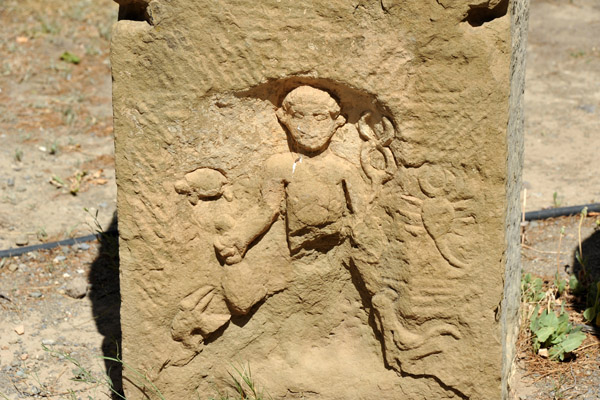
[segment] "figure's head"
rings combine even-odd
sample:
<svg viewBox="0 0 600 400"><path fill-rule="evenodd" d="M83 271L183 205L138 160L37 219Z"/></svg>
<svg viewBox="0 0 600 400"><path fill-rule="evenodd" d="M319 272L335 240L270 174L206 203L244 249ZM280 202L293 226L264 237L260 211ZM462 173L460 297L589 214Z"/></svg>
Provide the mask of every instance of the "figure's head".
<svg viewBox="0 0 600 400"><path fill-rule="evenodd" d="M346 121L344 117L340 115L340 106L327 92L308 86L300 86L287 94L283 101L282 106L276 113L280 122L286 126L294 141L301 151L310 152L320 151L327 147L329 141L337 129L343 125Z"/></svg>

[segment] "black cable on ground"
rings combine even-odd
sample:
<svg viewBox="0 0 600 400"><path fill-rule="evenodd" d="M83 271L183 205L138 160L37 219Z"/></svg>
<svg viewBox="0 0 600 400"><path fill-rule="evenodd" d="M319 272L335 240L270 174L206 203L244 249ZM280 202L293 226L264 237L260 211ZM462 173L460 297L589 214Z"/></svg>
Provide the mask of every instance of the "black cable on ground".
<svg viewBox="0 0 600 400"><path fill-rule="evenodd" d="M81 243L95 241L103 235L117 236L118 231L114 230L110 230L105 232L84 236L57 241L22 247L9 249L0 251L0 258L12 257L24 254L38 250L43 250L55 248L61 246L69 246Z"/></svg>
<svg viewBox="0 0 600 400"><path fill-rule="evenodd" d="M525 213L525 220L527 221L554 218L562 216L569 216L579 214L586 206L588 212L600 212L600 203L594 203L588 204L575 206L554 208L535 211Z"/></svg>

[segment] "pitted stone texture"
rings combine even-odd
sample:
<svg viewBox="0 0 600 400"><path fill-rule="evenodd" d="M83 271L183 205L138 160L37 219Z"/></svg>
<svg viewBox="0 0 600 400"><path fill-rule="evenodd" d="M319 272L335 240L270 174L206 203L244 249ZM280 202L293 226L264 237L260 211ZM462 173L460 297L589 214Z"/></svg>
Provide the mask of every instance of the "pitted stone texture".
<svg viewBox="0 0 600 400"><path fill-rule="evenodd" d="M349 399L354 398L405 399L500 398L508 369L502 346L510 350L514 325L514 288L503 290L505 275L512 281L519 265L513 249L520 156L508 156L520 144L518 85L510 93L511 25L507 1L313 1L202 1L179 0L121 1L120 19L113 34L112 56L121 262L123 353L127 364L144 373L169 400L208 397L228 386L230 365L249 364L255 378L273 398ZM126 379L127 398L142 398L144 394ZM513 82L520 78L519 59L513 65Z"/></svg>
<svg viewBox="0 0 600 400"><path fill-rule="evenodd" d="M520 206L521 176L523 161L523 126L524 122L523 113L523 95L525 87L525 61L529 0L513 1L511 5L511 16L512 48L510 93L509 108L508 137L507 182L506 191L508 208L506 214L506 239L507 247L505 253L505 285L501 319L503 343L503 349L502 398L508 398L516 352L515 345L519 331L520 288L521 274L519 237L520 233L519 217L522 211Z"/></svg>

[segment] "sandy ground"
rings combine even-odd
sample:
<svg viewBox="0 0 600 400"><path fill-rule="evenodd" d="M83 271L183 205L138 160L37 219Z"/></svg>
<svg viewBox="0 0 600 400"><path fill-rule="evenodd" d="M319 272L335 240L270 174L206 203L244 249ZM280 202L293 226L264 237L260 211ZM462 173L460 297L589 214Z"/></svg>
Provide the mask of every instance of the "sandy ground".
<svg viewBox="0 0 600 400"><path fill-rule="evenodd" d="M534 0L531 4L526 77L525 106L525 149L524 186L527 190L527 211L557 206L576 205L600 201L600 158L598 152L600 124L600 4L597 0Z"/></svg>
<svg viewBox="0 0 600 400"><path fill-rule="evenodd" d="M31 0L1 0L0 5L0 249L90 233L88 213L98 213L98 220L104 227L109 225L116 207L116 192L112 135L111 85L109 57L109 41L112 24L116 19L117 7L111 0L81 0L74 2ZM66 52L72 53L81 59L78 65L61 59L61 55Z"/></svg>
<svg viewBox="0 0 600 400"><path fill-rule="evenodd" d="M32 244L90 233L98 223L106 230L114 217L116 194L112 137L109 49L110 27L116 18L117 6L109 0L77 0L70 2L31 0L0 0L0 250L19 245ZM118 263L114 241L109 236L102 242L31 253L20 257L0 259L0 399L40 398L110 399L102 356L114 355L119 342L119 300ZM596 0L532 0L527 66L524 181L527 192L527 210L600 201L600 161L597 154L600 111L600 3ZM524 348L519 351L516 399L600 398L599 337L591 332L575 362L545 365ZM551 277L558 268L564 276L574 264L573 253L578 246L578 217L570 217L526 225L523 253L524 270ZM597 215L586 218L582 231L585 253L598 254L593 264L600 271L600 240L595 232ZM80 58L78 64L60 58L67 51ZM566 228L558 255L558 240L562 226ZM119 374L115 367L110 374L118 386ZM87 294L81 299L73 297L79 289Z"/></svg>

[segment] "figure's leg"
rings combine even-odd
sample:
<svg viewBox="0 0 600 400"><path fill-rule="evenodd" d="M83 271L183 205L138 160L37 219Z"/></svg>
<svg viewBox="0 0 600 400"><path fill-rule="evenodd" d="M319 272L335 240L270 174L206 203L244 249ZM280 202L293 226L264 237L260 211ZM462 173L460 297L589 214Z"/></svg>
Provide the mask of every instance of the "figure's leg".
<svg viewBox="0 0 600 400"><path fill-rule="evenodd" d="M259 241L246 255L243 261L236 264L224 266L225 271L222 282L223 291L231 313L235 315L244 315L249 313L252 307L263 300L268 296L285 289L291 277L291 261L286 239L286 227L282 219L274 222L268 234Z"/></svg>
<svg viewBox="0 0 600 400"><path fill-rule="evenodd" d="M268 292L267 288L265 284L268 278L262 270L255 265L251 265L245 261L232 265L225 266L225 272L222 285L225 297L230 310L235 315L244 315L248 313L253 306L265 298Z"/></svg>

